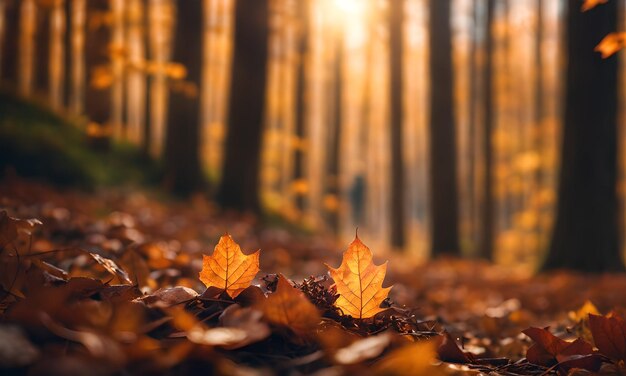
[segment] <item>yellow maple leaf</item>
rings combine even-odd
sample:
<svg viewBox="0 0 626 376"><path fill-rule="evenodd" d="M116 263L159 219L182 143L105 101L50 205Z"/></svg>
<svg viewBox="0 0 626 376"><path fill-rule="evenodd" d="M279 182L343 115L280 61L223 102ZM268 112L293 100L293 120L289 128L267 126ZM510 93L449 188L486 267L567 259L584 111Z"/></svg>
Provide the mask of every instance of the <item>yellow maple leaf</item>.
<svg viewBox="0 0 626 376"><path fill-rule="evenodd" d="M345 314L361 319L371 317L382 311L380 305L387 297L391 287L383 288L382 284L386 273L387 263L377 266L373 262L372 252L357 236L344 253L341 265L336 269L326 265L335 283L339 297L335 303Z"/></svg>
<svg viewBox="0 0 626 376"><path fill-rule="evenodd" d="M243 254L239 245L234 241L230 235L224 235L220 239L211 256L203 255L203 267L199 274L200 280L208 287L216 287L224 290L231 298L235 298L245 289L250 286L252 281L259 270L259 263L260 249L253 254L247 255Z"/></svg>
<svg viewBox="0 0 626 376"><path fill-rule="evenodd" d="M613 32L604 37L602 41L595 47L595 51L601 53L602 57L605 59L609 57L618 52L626 46L626 32Z"/></svg>
<svg viewBox="0 0 626 376"><path fill-rule="evenodd" d="M604 4L608 2L608 0L584 0L584 1L581 7L581 11L584 12L588 11L594 8L599 5Z"/></svg>
<svg viewBox="0 0 626 376"><path fill-rule="evenodd" d="M289 283L285 277L279 274L276 291L268 296L268 298L261 301L254 307L262 312L267 320L272 323L290 328L296 333L302 335L314 329L320 322L320 314L313 304L307 299L301 291L295 288Z"/></svg>

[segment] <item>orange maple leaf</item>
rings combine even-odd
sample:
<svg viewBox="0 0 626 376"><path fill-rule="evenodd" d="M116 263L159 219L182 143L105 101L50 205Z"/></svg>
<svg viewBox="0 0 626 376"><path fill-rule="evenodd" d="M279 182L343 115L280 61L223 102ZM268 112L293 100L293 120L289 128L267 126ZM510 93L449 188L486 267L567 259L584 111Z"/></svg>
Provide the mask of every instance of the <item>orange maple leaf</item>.
<svg viewBox="0 0 626 376"><path fill-rule="evenodd" d="M618 52L626 46L626 32L613 32L604 37L600 43L596 46L594 50L601 53L603 59L607 58Z"/></svg>
<svg viewBox="0 0 626 376"><path fill-rule="evenodd" d="M274 324L288 327L298 334L305 334L316 327L319 323L321 318L318 310L304 295L301 291L295 288L289 283L285 277L279 274L276 291L268 296L268 298L261 301L255 307L260 310L268 321Z"/></svg>
<svg viewBox="0 0 626 376"><path fill-rule="evenodd" d="M608 0L584 0L584 2L581 7L581 11L584 12L588 11L594 8L599 5L604 4L608 2Z"/></svg>
<svg viewBox="0 0 626 376"><path fill-rule="evenodd" d="M211 256L203 255L203 267L199 274L200 280L208 287L216 287L224 290L231 298L235 298L245 289L250 286L252 281L259 270L259 263L260 249L253 254L247 255L243 254L239 245L228 234L221 237Z"/></svg>
<svg viewBox="0 0 626 376"><path fill-rule="evenodd" d="M371 317L382 311L380 305L387 297L391 287L383 288L382 284L386 273L387 263L377 266L373 263L372 251L360 241L358 235L344 253L341 265L336 269L326 265L335 283L339 297L335 304L339 308L346 314L361 319Z"/></svg>

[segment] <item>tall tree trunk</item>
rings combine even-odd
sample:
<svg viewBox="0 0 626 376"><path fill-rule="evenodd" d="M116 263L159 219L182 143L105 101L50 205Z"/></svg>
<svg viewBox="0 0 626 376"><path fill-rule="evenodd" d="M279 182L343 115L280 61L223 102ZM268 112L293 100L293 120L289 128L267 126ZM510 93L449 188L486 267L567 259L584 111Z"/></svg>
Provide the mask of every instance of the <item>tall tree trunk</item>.
<svg viewBox="0 0 626 376"><path fill-rule="evenodd" d="M85 110L88 117L94 122L104 125L109 122L111 105L110 85L102 77L110 73L110 58L108 48L110 40L110 27L100 22L110 10L109 4L109 0L88 0L87 3L86 24L87 24L85 49L86 57L87 87L85 97Z"/></svg>
<svg viewBox="0 0 626 376"><path fill-rule="evenodd" d="M202 177L199 152L200 128L200 91L202 60L202 37L203 33L202 8L203 0L185 0L177 2L176 26L174 34L173 61L181 63L186 67L187 75L183 80L177 80L171 83L169 97L169 105L165 147L165 183L168 190L180 195L186 195L202 187Z"/></svg>
<svg viewBox="0 0 626 376"><path fill-rule="evenodd" d="M403 97L403 48L404 40L403 36L404 18L404 0L392 0L390 4L389 22L390 58L390 89L391 155L391 192L392 196L391 205L391 238L392 246L401 248L405 242L404 226L405 218L405 205L403 145L402 139L404 114Z"/></svg>
<svg viewBox="0 0 626 376"><path fill-rule="evenodd" d="M307 61L309 45L308 41L309 35L309 12L310 2L306 0L297 1L299 26L299 43L296 94L296 134L301 141L305 136L306 123L307 99ZM295 168L294 175L295 179L299 180L304 178L304 156L305 150L300 146L296 151L294 167ZM299 191L296 201L296 205L299 210L304 210L304 195Z"/></svg>
<svg viewBox="0 0 626 376"><path fill-rule="evenodd" d="M5 2L3 40L1 41L2 45L1 79L2 84L8 84L16 86L17 80L18 41L19 35L19 26L18 22L19 18L19 2L15 0L11 1Z"/></svg>
<svg viewBox="0 0 626 376"><path fill-rule="evenodd" d="M618 2L612 1L584 13L580 13L580 1L568 0L567 39L568 63L566 77L565 111L558 208L554 232L548 256L543 269L567 268L589 272L625 270L620 256L618 237L617 157L617 101L618 57L614 56L604 60L593 49L607 33L615 31L617 26Z"/></svg>
<svg viewBox="0 0 626 376"><path fill-rule="evenodd" d="M430 24L429 31L430 53L430 75L431 79L430 92L431 101L430 114L430 162L431 184L430 188L432 220L432 255L446 254L459 255L457 172L457 164L455 120L453 97L452 36L450 20L451 10L451 0L430 0Z"/></svg>
<svg viewBox="0 0 626 376"><path fill-rule="evenodd" d="M260 211L258 192L261 137L264 120L264 111L266 86L269 26L269 0L237 0L235 8L234 50L228 121L228 130L222 179L217 195L219 203L224 207L241 210Z"/></svg>
<svg viewBox="0 0 626 376"><path fill-rule="evenodd" d="M71 101L72 73L72 54L74 50L72 40L72 32L73 30L72 23L75 16L72 11L73 9L73 0L64 0L65 26L64 42L65 46L64 51L64 56L63 58L65 67L63 100L67 109L71 111L70 105Z"/></svg>
<svg viewBox="0 0 626 376"><path fill-rule="evenodd" d="M340 32L334 39L334 55L332 77L330 84L332 92L330 96L328 116L329 124L328 140L329 150L327 154L326 166L326 170L328 174L327 189L326 195L336 198L338 204L340 197L340 155L343 113L343 96L344 90L343 83L344 51L344 35ZM326 205L327 215L327 223L330 228L335 234L339 234L339 226L340 220L339 205Z"/></svg>
<svg viewBox="0 0 626 376"><path fill-rule="evenodd" d="M542 45L544 37L544 28L543 23L544 19L543 0L536 0L536 11L537 9L536 19L535 52L535 63L534 104L534 114L535 116L534 123L533 141L539 154L543 152L542 132L544 115L543 74L543 58ZM538 167L534 177L537 187L542 187L543 179L542 168Z"/></svg>
<svg viewBox="0 0 626 376"><path fill-rule="evenodd" d="M480 242L480 256L485 259L492 260L494 255L494 190L493 167L493 141L492 139L494 127L494 85L493 81L494 73L494 38L495 0L487 0L486 19L485 48L485 60L483 76L484 98L483 106L484 120L483 138L482 143L484 150L483 154L484 158L484 168L483 181L482 185L484 190L482 213L482 222Z"/></svg>
<svg viewBox="0 0 626 376"><path fill-rule="evenodd" d="M36 54L34 59L35 69L35 83L36 91L41 94L47 94L49 87L50 46L50 8L51 4L37 2L37 31L35 45L36 43Z"/></svg>

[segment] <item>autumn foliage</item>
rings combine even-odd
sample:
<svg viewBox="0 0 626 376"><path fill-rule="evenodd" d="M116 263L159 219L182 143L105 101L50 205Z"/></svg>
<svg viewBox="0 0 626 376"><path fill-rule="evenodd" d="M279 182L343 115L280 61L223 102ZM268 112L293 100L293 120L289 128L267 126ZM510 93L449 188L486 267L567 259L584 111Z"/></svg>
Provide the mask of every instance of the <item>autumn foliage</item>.
<svg viewBox="0 0 626 376"><path fill-rule="evenodd" d="M482 317L460 312L455 321L430 313L439 308L452 312L444 299L456 299L456 306L470 301L481 285L467 287L462 294L444 288L453 279L449 270L461 268L443 263L429 266L441 274L434 284L408 290L399 274L387 275L387 263L376 263L372 252L357 236L343 253L339 268L327 267L329 273L291 280L287 274L267 274L262 265L273 265L293 274L293 260L281 263L277 247L244 253L233 235L221 235L211 254L201 242L197 259L184 252L170 252L156 241L150 241L135 226L135 217L115 212L102 224L67 220L75 213L51 206L41 212L42 220L18 218L0 211L1 304L0 340L14 347L0 346L0 368L47 375L47 370L70 363L80 372L95 371L104 374L176 374L256 372L259 368L270 374L305 373L335 369L341 374L440 375L478 372L506 375L593 372L604 374L623 374L626 355L626 325L619 310L604 316L590 301L568 315L569 326L555 325L553 330L532 325L531 312L511 301L505 301ZM70 239L83 236L97 238L100 249L78 247ZM393 299L407 293L421 293L410 301L421 308L403 306ZM336 262L330 253L321 253L308 259L324 269L324 261ZM55 244L67 242L67 247L52 247L50 241L56 236ZM467 271L477 279L486 269ZM295 254L302 255L299 244L290 244ZM255 244L239 233L245 242L245 249ZM83 210L91 206L79 203Z"/></svg>

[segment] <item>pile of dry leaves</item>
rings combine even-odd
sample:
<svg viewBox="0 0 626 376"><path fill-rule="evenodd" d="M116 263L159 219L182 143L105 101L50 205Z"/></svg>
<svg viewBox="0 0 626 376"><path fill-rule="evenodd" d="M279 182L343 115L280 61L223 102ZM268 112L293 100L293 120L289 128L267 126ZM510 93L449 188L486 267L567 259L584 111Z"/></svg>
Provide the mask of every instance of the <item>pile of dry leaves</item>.
<svg viewBox="0 0 626 376"><path fill-rule="evenodd" d="M142 193L116 192L83 193L59 190L13 179L0 185L0 369L3 374L199 374L371 374L422 375L482 373L509 375L576 374L626 374L626 324L621 308L626 307L626 278L622 276L583 276L564 272L530 278L514 275L493 265L461 260L440 260L403 270L393 266L409 262L398 257L378 266L371 251L358 237L341 253L332 242L320 236L296 235L260 224L253 218L217 212L208 201L195 197L193 204L155 200Z"/></svg>

